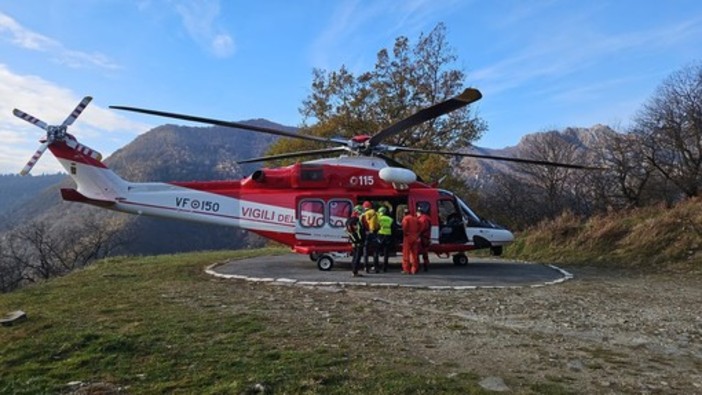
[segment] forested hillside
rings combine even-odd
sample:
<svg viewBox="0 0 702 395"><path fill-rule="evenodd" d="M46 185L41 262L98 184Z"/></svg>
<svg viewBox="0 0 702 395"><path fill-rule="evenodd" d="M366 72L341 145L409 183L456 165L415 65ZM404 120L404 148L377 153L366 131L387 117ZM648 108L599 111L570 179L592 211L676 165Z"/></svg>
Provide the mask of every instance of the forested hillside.
<svg viewBox="0 0 702 395"><path fill-rule="evenodd" d="M64 174L46 175L21 176L17 174L8 174L6 175L0 175L0 218L6 213L20 206L48 187L53 186L57 184L66 177Z"/></svg>

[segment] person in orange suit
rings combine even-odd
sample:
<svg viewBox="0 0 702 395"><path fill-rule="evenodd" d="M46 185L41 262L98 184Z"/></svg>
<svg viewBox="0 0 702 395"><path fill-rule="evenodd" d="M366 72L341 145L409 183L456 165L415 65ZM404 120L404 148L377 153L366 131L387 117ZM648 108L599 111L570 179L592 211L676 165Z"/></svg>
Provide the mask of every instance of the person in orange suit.
<svg viewBox="0 0 702 395"><path fill-rule="evenodd" d="M420 231L419 254L421 255L423 262L423 267L425 272L428 271L429 262L428 251L429 247L431 243L431 221L428 215L426 208L417 208L417 216L419 224Z"/></svg>
<svg viewBox="0 0 702 395"><path fill-rule="evenodd" d="M418 258L420 229L418 219L411 215L409 209L404 209L404 216L402 221L403 239L402 264L402 273L416 274L419 269Z"/></svg>

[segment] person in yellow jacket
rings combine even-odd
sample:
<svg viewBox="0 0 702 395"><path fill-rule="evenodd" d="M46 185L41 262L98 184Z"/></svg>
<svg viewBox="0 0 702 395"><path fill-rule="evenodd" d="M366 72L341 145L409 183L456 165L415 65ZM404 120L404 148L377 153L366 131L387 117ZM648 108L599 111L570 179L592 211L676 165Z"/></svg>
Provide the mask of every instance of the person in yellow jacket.
<svg viewBox="0 0 702 395"><path fill-rule="evenodd" d="M377 212L375 211L371 202L366 200L363 204L364 211L361 217L362 224L365 231L364 256L364 264L366 273L369 273L371 269L369 262L369 256L373 249L376 248L376 237L379 227ZM377 273L379 269L376 261L375 270Z"/></svg>
<svg viewBox="0 0 702 395"><path fill-rule="evenodd" d="M351 265L353 276L356 277L361 276L358 272L359 269L364 246L364 238L365 236L360 218L362 211L362 207L358 204L354 209L351 215L346 222L346 232L352 245L352 260Z"/></svg>
<svg viewBox="0 0 702 395"><path fill-rule="evenodd" d="M377 246L374 255L374 263L376 268L378 268L379 260L379 252L382 251L384 259L383 264L383 272L387 272L388 261L393 239L392 231L394 220L387 212L387 208L383 206L378 209L378 215L379 229L377 235Z"/></svg>

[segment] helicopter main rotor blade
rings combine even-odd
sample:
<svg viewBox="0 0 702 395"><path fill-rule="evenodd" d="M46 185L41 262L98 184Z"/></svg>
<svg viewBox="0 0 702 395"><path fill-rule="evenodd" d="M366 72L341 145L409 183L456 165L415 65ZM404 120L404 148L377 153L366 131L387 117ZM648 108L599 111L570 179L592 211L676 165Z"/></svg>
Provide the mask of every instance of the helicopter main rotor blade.
<svg viewBox="0 0 702 395"><path fill-rule="evenodd" d="M252 163L270 160L282 159L324 154L331 153L347 151L346 147L334 147L332 148L328 148L315 150L299 151L277 155L273 155L237 161L238 164Z"/></svg>
<svg viewBox="0 0 702 395"><path fill-rule="evenodd" d="M241 123L188 115L161 111L153 110L124 106L109 106L110 108L115 109L165 117L178 119L227 127L243 129L280 136L338 145L340 142L320 137L299 134L266 127L249 125Z"/></svg>
<svg viewBox="0 0 702 395"><path fill-rule="evenodd" d="M591 170L604 170L601 168L588 166L538 160L522 158L506 157L489 155L465 153L452 151L432 150L419 149L404 147L388 147L390 152L409 152L435 154L456 156L471 157L475 158L511 162L541 165L556 167Z"/></svg>
<svg viewBox="0 0 702 395"><path fill-rule="evenodd" d="M368 143L371 147L377 145L386 139L407 129L427 121L456 110L480 99L482 96L481 92L473 88L467 88L459 95L424 109L382 130L370 138Z"/></svg>

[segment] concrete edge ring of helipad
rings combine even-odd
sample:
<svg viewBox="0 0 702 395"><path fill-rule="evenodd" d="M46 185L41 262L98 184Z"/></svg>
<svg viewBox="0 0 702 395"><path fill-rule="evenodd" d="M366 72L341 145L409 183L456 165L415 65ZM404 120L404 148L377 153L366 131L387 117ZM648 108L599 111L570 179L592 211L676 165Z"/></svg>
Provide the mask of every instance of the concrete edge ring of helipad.
<svg viewBox="0 0 702 395"><path fill-rule="evenodd" d="M391 282L376 283L359 281L360 282L336 281L317 281L299 280L282 277L258 277L235 274L228 274L220 273L214 270L218 266L226 264L232 261L224 261L215 263L207 266L204 271L207 274L217 278L238 280L256 283L262 283L280 285L286 285L308 287L328 287L332 286L345 287L390 288L421 289L440 291L449 290L459 291L485 289L511 289L536 288L559 284L574 278L573 274L561 268L551 264L544 265L560 273L563 276L557 279L536 284L514 285L465 285L447 286L437 285L403 284Z"/></svg>

